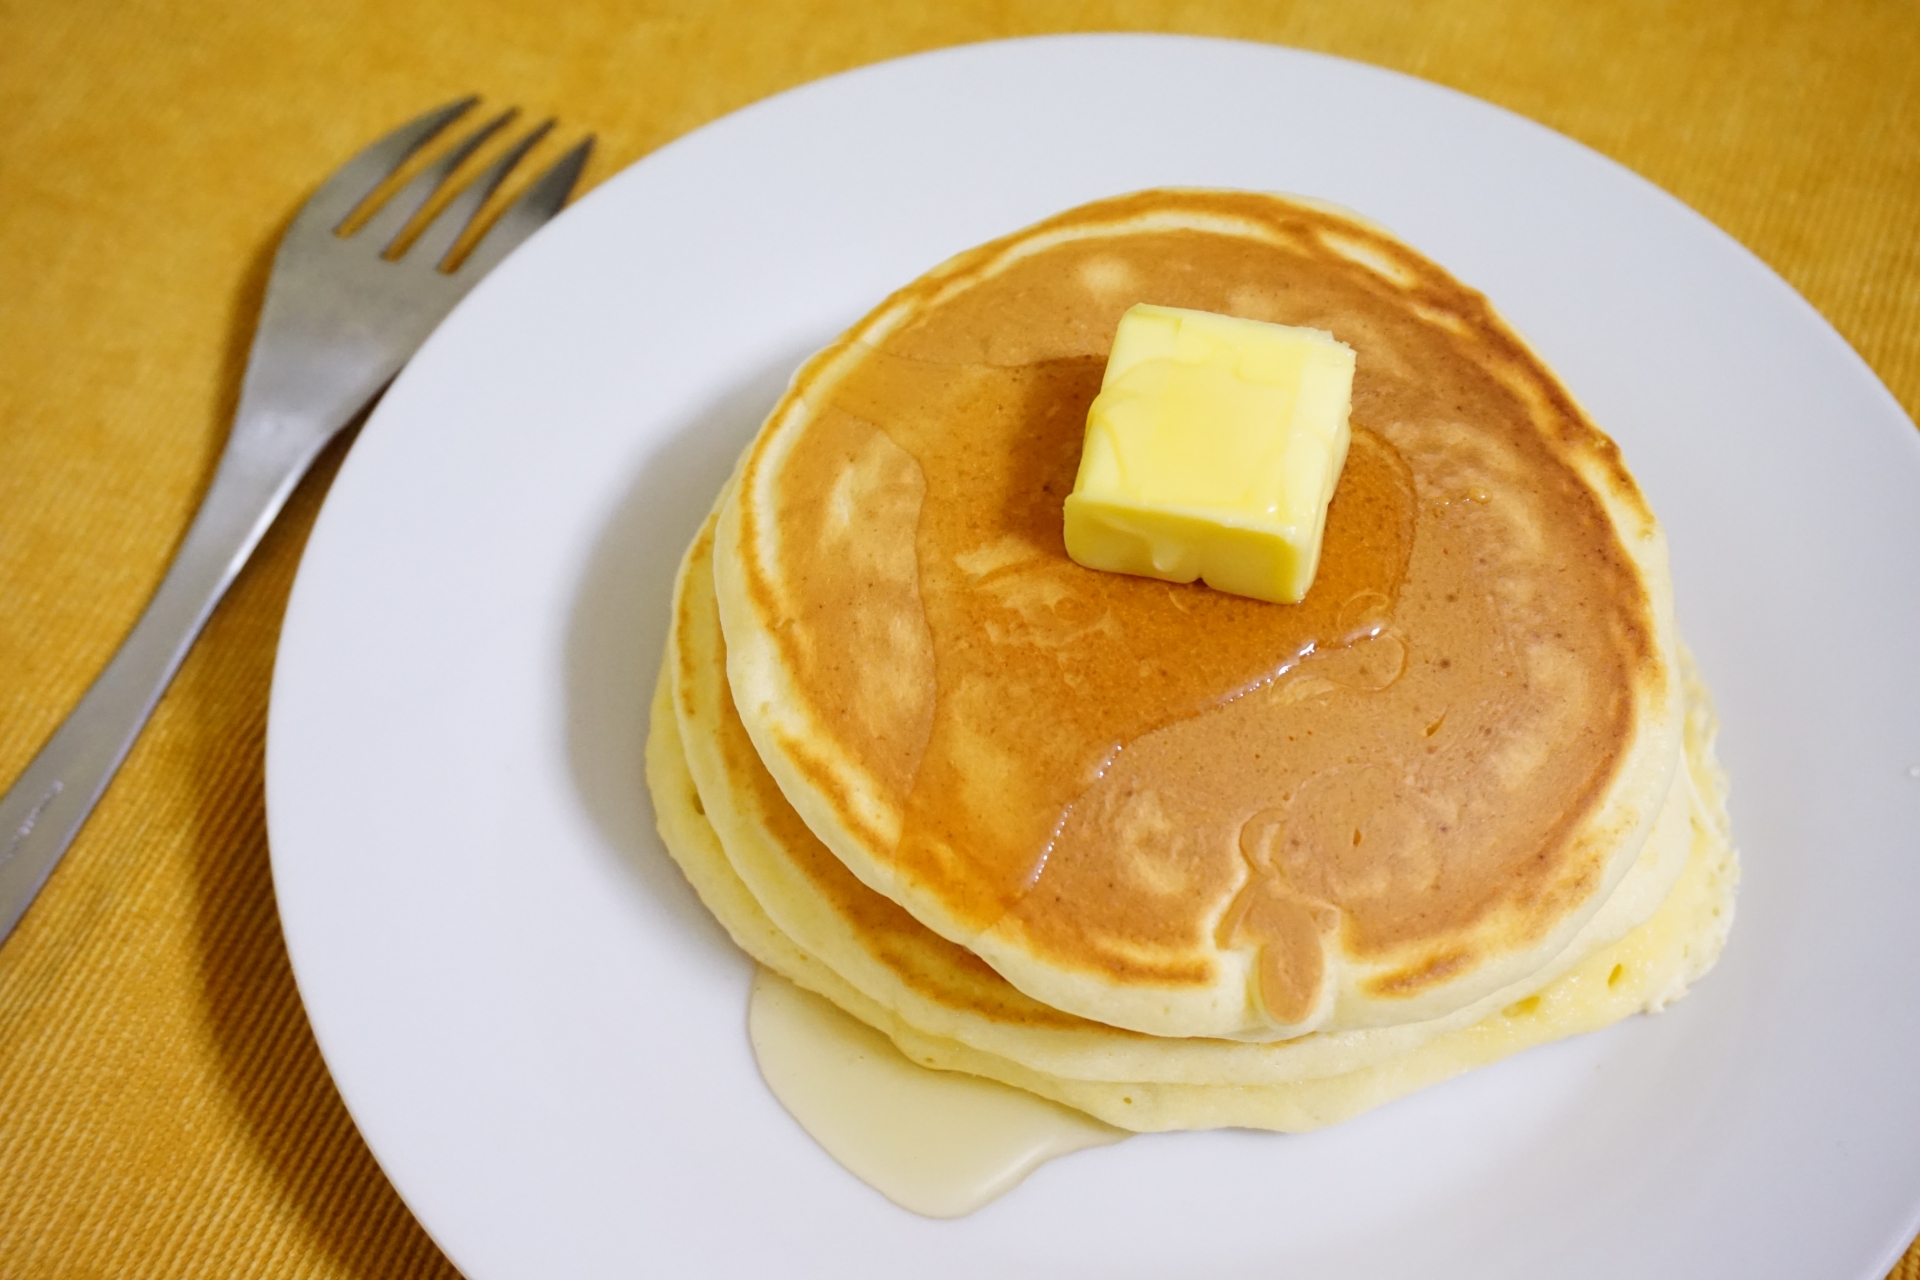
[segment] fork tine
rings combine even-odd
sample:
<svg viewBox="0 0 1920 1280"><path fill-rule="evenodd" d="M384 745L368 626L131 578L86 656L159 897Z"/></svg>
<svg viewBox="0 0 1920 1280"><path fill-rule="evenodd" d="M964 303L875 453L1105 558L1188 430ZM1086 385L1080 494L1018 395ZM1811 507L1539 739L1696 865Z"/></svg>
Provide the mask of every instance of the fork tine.
<svg viewBox="0 0 1920 1280"><path fill-rule="evenodd" d="M316 223L332 232L387 178L418 150L476 104L480 97L472 95L426 112L362 150L336 172L310 197L298 216L300 223Z"/></svg>
<svg viewBox="0 0 1920 1280"><path fill-rule="evenodd" d="M484 275L564 206L589 156L595 139L590 135L547 169L483 236L454 274L462 277Z"/></svg>
<svg viewBox="0 0 1920 1280"><path fill-rule="evenodd" d="M517 164L554 127L555 121L550 118L532 130L463 189L423 230L407 253L442 267L450 251L489 197Z"/></svg>
<svg viewBox="0 0 1920 1280"><path fill-rule="evenodd" d="M452 173L490 137L514 117L516 110L510 109L479 126L446 153L418 173L382 205L351 238L363 236L381 245L383 253L391 251L409 222L445 183Z"/></svg>

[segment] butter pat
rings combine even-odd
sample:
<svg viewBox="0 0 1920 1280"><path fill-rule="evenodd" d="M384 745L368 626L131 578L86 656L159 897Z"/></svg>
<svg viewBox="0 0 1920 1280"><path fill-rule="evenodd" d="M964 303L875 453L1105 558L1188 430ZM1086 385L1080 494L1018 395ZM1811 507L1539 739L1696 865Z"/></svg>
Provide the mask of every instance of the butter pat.
<svg viewBox="0 0 1920 1280"><path fill-rule="evenodd" d="M1222 591L1282 603L1302 600L1317 570L1326 512L1347 454L1354 352L1325 331L1272 324L1203 312L1142 304L1132 307L1120 321L1100 392L1090 408L1076 485L1065 505L1065 542L1070 557L1086 567L1181 582L1201 580Z"/></svg>

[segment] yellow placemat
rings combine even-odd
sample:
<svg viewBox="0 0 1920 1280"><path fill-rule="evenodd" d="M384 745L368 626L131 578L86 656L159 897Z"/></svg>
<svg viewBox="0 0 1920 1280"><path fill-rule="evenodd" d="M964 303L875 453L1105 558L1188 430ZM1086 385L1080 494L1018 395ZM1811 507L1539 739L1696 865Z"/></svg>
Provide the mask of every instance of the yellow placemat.
<svg viewBox="0 0 1920 1280"><path fill-rule="evenodd" d="M1806 295L1862 353L1911 414L1920 406L1920 16L1908 0L1641 0L1549 6L1529 0L1250 0L1204 3L809 0L380 0L270 5L239 0L0 0L0 785L16 775L117 645L164 568L222 445L272 246L288 215L337 160L423 107L474 89L600 134L591 182L725 112L806 80L909 51L1005 36L1067 30L1156 30L1232 36L1327 51L1424 76L1514 109L1606 152L1681 197L1748 245ZM0 958L0 1277L443 1276L453 1272L377 1170L328 1080L294 990L273 907L264 833L261 746L277 621L331 462L304 487L215 618L85 833ZM1920 1280L1920 1247L1893 1274Z"/></svg>

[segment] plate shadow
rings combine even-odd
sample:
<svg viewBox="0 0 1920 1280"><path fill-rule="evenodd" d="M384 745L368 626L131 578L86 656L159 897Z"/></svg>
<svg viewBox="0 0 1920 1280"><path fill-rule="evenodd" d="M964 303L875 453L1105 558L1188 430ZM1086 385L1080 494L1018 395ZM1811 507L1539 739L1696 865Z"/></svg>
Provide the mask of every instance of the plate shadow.
<svg viewBox="0 0 1920 1280"><path fill-rule="evenodd" d="M567 752L574 785L597 830L651 897L683 925L687 938L701 949L732 962L739 956L729 937L702 905L660 842L644 777L644 759L650 703L667 636L671 594L680 559L733 468L736 457L760 427L803 359L821 344L815 342L761 366L682 424L646 459L598 535L578 585L569 617L565 658Z"/></svg>

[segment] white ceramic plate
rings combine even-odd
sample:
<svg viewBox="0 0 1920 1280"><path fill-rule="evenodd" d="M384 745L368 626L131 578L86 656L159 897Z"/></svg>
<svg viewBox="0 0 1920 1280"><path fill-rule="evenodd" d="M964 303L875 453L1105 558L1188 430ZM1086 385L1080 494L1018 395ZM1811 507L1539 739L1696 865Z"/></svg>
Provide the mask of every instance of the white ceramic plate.
<svg viewBox="0 0 1920 1280"><path fill-rule="evenodd" d="M753 106L672 145L603 185L506 263L436 334L389 393L339 476L307 551L280 647L267 756L274 879L298 982L332 1074L379 1161L431 1233L472 1280L650 1275L1165 1277L1225 1275L1879 1279L1920 1223L1920 459L1920 436L1859 359L1799 297L1734 242L1651 185L1546 129L1432 85L1337 60L1248 44L1097 36L979 45L867 68ZM1315 1135L1198 1134L1147 1138L1062 1160L970 1220L932 1223L901 1212L841 1171L779 1110L757 1077L743 1033L748 971L656 843L641 767L646 701L664 640L671 569L733 459L800 359L885 294L953 252L1089 198L1165 183L1280 189L1328 197L1380 220L1494 298L1619 441L1671 533L1681 621L1719 698L1746 874L1732 946L1711 978L1670 1013L1546 1048Z"/></svg>

